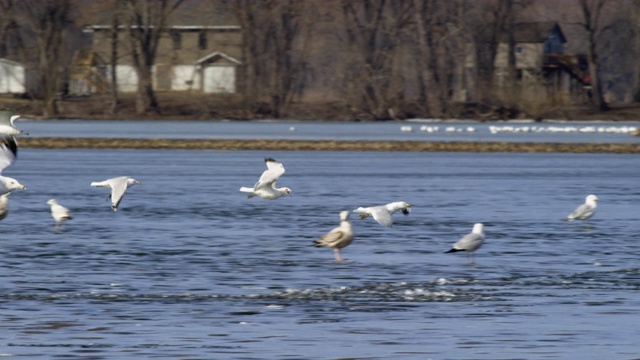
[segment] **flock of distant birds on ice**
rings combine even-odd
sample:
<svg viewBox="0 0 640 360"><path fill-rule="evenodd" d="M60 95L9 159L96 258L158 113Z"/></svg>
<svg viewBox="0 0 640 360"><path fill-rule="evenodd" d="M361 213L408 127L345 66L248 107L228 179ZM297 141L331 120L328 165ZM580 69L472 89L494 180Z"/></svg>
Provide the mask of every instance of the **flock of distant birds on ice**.
<svg viewBox="0 0 640 360"><path fill-rule="evenodd" d="M14 126L14 121L21 117L10 110L0 110L0 221L8 215L8 197L14 190L26 190L25 186L13 178L2 176L2 171L14 163L17 159L18 145L15 136L27 134ZM269 200L273 200L286 196L292 196L292 190L287 187L276 187L276 183L285 172L283 164L272 158L264 158L267 167L253 187L241 187L240 191L248 194L247 198L258 197ZM346 211L339 212L340 222L338 226L316 239L312 245L318 247L325 247L333 249L336 262L344 262L340 250L351 244L355 236L352 225L349 219L350 211ZM406 215L410 214L411 204L401 201L384 205L368 207L359 207L352 212L359 214L360 219L371 217L382 226L391 227L393 223L392 215L399 211ZM138 180L125 176L119 176L102 181L92 182L90 186L110 188L111 209L115 212L123 197L126 190L132 186L142 184ZM465 235L455 242L447 253L463 251L469 253L472 260L475 252L483 245L485 237L482 223L476 223L470 233ZM598 198L594 195L588 195L584 204L580 205L568 216L564 220L568 221L589 219L595 214L597 206L596 202ZM50 199L47 203L50 207L52 217L55 223L54 231L60 231L64 222L74 219L69 209L58 203L57 199Z"/></svg>
<svg viewBox="0 0 640 360"><path fill-rule="evenodd" d="M491 134L512 133L549 133L553 134L572 133L595 133L618 134L627 134L635 136L640 136L640 128L633 126L626 125L622 126L598 126L592 125L576 126L568 125L564 126L554 125L547 126L529 125L491 125L487 128ZM475 126L450 126L428 125L421 125L418 131L429 133L436 133L440 132L453 133L460 133L465 132L470 133L478 131ZM399 127L401 132L414 132L414 126L410 125L403 125Z"/></svg>

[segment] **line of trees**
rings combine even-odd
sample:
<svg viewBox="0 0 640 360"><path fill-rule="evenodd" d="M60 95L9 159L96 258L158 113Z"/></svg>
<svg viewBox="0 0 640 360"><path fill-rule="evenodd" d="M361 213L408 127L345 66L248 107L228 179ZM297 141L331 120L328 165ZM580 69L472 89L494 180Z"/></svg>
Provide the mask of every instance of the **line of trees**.
<svg viewBox="0 0 640 360"><path fill-rule="evenodd" d="M606 111L609 102L639 100L640 62L635 60L640 42L640 0L457 0L100 0L0 0L0 56L23 61L39 71L39 98L43 103L44 117L55 117L58 111L56 101L64 91L64 81L73 50L81 43L80 29L91 22L92 16L107 9L114 15L111 24L127 28L139 84L137 93L136 110L139 114L157 112L160 107L152 86L151 76L159 39L171 22L171 14L190 2L208 3L212 6L227 6L235 18L231 20L241 25L243 39L240 92L245 108L256 108L258 103L266 103L274 117L287 117L293 105L301 102L332 101L353 117L383 119L411 116L447 117L460 114L462 102L472 102L486 107L522 107L530 94L519 94L516 75L513 30L518 21L560 21L574 50L586 54L589 65L594 105ZM505 37L510 48L506 81L509 97L499 96L494 90L494 62L499 44ZM111 61L114 65L121 54L113 52ZM473 81L469 81L469 69L475 69ZM119 95L113 91L114 109ZM632 34L621 40L620 33Z"/></svg>

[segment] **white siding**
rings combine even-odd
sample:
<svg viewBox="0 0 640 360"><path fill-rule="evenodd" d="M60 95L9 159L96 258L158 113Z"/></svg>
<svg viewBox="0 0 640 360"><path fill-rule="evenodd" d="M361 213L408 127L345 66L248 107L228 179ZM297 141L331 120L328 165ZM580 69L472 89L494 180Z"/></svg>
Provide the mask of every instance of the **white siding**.
<svg viewBox="0 0 640 360"><path fill-rule="evenodd" d="M196 67L192 65L178 65L172 67L171 90L178 91L183 91L195 89L199 89L200 79L199 73L196 71Z"/></svg>
<svg viewBox="0 0 640 360"><path fill-rule="evenodd" d="M206 93L235 93L236 89L236 85L235 66L227 66L211 65L204 68L204 76L203 91Z"/></svg>
<svg viewBox="0 0 640 360"><path fill-rule="evenodd" d="M18 64L11 63L5 62L0 62L0 93L25 93L25 70L23 66Z"/></svg>
<svg viewBox="0 0 640 360"><path fill-rule="evenodd" d="M118 84L118 91L123 93L130 92L136 92L137 90L138 77L136 72L133 66L129 65L116 65L116 80ZM111 74L107 70L107 76L110 80Z"/></svg>

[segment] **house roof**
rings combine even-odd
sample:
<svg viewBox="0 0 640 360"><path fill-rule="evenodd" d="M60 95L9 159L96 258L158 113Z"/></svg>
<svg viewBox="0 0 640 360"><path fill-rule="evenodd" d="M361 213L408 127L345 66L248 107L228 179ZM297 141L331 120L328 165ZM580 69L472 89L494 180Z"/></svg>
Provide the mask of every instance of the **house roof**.
<svg viewBox="0 0 640 360"><path fill-rule="evenodd" d="M194 63L197 64L201 64L215 58L216 57L220 57L225 59L231 62L239 65L241 62L235 58L224 53L219 51L215 51L215 52L209 54L199 59Z"/></svg>
<svg viewBox="0 0 640 360"><path fill-rule="evenodd" d="M552 31L557 31L561 38L562 43L567 41L559 25L555 22L529 22L527 23L519 23L514 25L514 38L516 42L523 43L543 43Z"/></svg>
<svg viewBox="0 0 640 360"><path fill-rule="evenodd" d="M16 67L24 67L24 65L16 61L11 60L4 58L0 58L0 63L1 63Z"/></svg>

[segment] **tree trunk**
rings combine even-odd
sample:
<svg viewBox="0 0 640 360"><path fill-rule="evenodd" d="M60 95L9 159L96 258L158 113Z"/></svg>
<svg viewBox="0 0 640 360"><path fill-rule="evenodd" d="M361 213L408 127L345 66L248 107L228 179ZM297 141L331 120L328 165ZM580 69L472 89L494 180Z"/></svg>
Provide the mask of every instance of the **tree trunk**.
<svg viewBox="0 0 640 360"><path fill-rule="evenodd" d="M600 66L597 48L597 35L599 31L599 20L605 1L601 0L591 3L586 0L580 0L580 6L582 11L584 24L582 24L586 34L587 40L587 60L589 67L589 72L591 80L591 96L594 103L600 111L604 111L610 109L605 100L603 95L602 84L600 76Z"/></svg>
<svg viewBox="0 0 640 360"><path fill-rule="evenodd" d="M118 95L118 86L117 73L118 57L119 35L119 23L118 19L120 15L118 12L114 12L112 20L111 39L110 67L111 68L110 81L110 87L111 105L109 109L109 114L113 115L116 111L119 102Z"/></svg>
<svg viewBox="0 0 640 360"><path fill-rule="evenodd" d="M432 56L432 50L427 39L427 27L425 19L429 12L427 8L428 2L420 0L413 0L414 9L414 13L418 43L416 47L417 62L420 92L420 96L425 102L427 106L427 112L430 117L440 118L443 114L443 107L440 101L441 97L432 69L431 65L433 61Z"/></svg>

